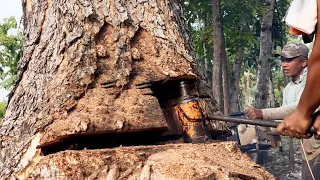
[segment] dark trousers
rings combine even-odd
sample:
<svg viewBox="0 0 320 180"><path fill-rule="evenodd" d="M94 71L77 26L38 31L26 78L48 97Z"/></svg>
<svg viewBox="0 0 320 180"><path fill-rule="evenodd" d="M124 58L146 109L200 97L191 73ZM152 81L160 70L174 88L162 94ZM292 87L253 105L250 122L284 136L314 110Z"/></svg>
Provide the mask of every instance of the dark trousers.
<svg viewBox="0 0 320 180"><path fill-rule="evenodd" d="M310 166L313 174L316 180L320 180L320 155L317 156L317 157L309 161ZM303 159L302 168L302 180L313 180L309 169L306 161L304 160Z"/></svg>

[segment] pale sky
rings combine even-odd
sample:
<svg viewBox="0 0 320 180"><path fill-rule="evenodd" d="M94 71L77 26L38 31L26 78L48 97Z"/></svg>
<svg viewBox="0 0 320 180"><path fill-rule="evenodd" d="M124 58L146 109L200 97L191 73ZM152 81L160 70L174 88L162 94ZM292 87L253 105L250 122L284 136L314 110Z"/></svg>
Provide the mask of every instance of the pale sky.
<svg viewBox="0 0 320 180"><path fill-rule="evenodd" d="M1 21L5 18L7 18L11 16L14 16L18 23L19 23L22 16L22 11L21 0L0 0L0 21ZM0 101L2 101L7 98L8 91L4 90L5 89L0 89Z"/></svg>
<svg viewBox="0 0 320 180"><path fill-rule="evenodd" d="M22 16L22 11L21 0L0 0L1 4L0 9L0 19L7 18L11 16L15 16L16 20L19 22Z"/></svg>

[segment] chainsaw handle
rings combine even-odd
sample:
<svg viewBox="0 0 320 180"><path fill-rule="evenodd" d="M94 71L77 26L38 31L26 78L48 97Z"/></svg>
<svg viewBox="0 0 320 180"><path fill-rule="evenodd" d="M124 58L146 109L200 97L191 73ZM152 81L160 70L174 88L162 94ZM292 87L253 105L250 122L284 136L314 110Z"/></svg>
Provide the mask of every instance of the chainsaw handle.
<svg viewBox="0 0 320 180"><path fill-rule="evenodd" d="M243 124L258 125L258 126L271 127L275 128L281 123L279 122L272 121L266 120L256 120L244 118L229 117L225 116L208 116L207 118L210 120L214 120L230 122Z"/></svg>
<svg viewBox="0 0 320 180"><path fill-rule="evenodd" d="M208 116L207 118L210 120L214 120L230 122L242 124L247 124L261 126L268 127L277 128L277 126L281 123L279 122L267 120L257 120L242 118L231 117L225 116ZM307 134L313 134L315 133L315 129L311 126ZM313 120L317 117L320 113L319 114L318 112L313 115Z"/></svg>

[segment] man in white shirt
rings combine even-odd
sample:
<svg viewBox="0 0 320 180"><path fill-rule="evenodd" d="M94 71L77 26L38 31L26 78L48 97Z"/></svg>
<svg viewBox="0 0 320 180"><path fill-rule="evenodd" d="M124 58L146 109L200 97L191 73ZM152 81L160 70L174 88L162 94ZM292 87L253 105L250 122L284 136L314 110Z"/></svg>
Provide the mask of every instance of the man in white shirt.
<svg viewBox="0 0 320 180"><path fill-rule="evenodd" d="M290 113L294 111L299 101L301 95L305 86L307 73L307 61L309 49L306 45L297 43L287 43L280 54L281 58L281 63L283 70L284 74L292 79L285 88L283 92L283 102L281 107L275 108L260 109L252 108L248 108L246 111L246 116L253 119L283 119Z"/></svg>
<svg viewBox="0 0 320 180"><path fill-rule="evenodd" d="M285 75L292 79L285 88L283 92L283 103L281 107L275 108L260 109L252 108L248 108L245 115L252 119L271 119L275 120L279 119L283 119L295 110L298 104L306 83L307 73L307 66L308 54L309 50L307 46L303 44L297 43L287 43L280 54L281 58L281 64ZM314 174L320 178L320 173L315 173L320 171L320 156L319 158L320 150L320 141L316 140L312 136L312 138L303 140L303 145L306 151L307 157ZM311 179L310 173L305 160L305 157L303 161L302 179L305 180Z"/></svg>

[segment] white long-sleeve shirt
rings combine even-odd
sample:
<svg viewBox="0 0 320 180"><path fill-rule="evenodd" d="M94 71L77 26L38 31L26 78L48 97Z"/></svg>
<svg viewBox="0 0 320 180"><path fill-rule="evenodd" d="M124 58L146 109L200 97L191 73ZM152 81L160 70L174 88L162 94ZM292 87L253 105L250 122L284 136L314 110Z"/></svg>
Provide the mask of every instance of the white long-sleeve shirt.
<svg viewBox="0 0 320 180"><path fill-rule="evenodd" d="M304 89L306 82L307 70L307 66L303 71L298 80L289 82L285 88L283 92L283 102L281 107L275 108L262 109L262 113L263 119L275 120L276 119L283 119L289 114L293 112L296 108L299 102L299 100Z"/></svg>
<svg viewBox="0 0 320 180"><path fill-rule="evenodd" d="M284 118L295 110L298 104L303 91L305 87L307 76L307 68L305 68L297 81L294 82L292 81L286 86L283 92L283 103L281 107L275 108L262 109L262 111L263 119L274 120L278 119L280 120L284 119ZM314 158L320 154L320 141L315 139L312 137L313 138L303 140L303 145L305 149L307 155L307 159L310 160L314 159ZM303 159L305 159L304 156Z"/></svg>

